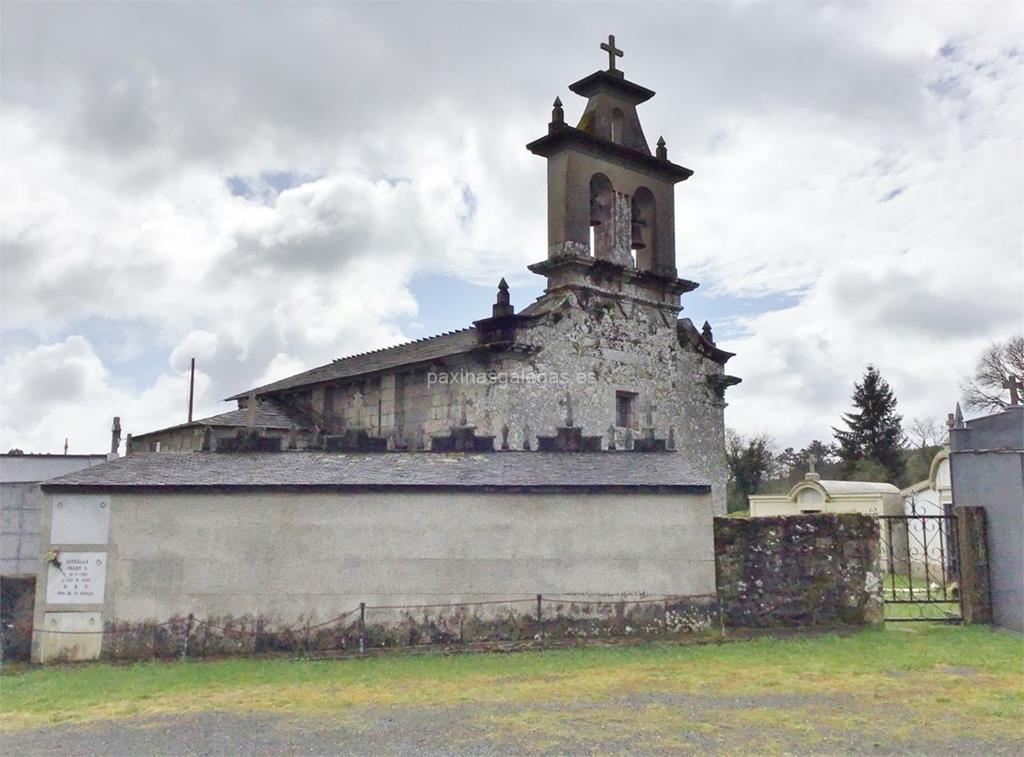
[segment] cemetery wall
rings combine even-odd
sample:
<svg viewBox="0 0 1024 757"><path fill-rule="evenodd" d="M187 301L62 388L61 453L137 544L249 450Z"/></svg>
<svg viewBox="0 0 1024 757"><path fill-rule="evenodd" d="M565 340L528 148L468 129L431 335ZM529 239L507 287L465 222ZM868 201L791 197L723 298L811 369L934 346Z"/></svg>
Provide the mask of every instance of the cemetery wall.
<svg viewBox="0 0 1024 757"><path fill-rule="evenodd" d="M984 506L987 525L989 566L993 623L1024 633L1024 551L1020 548L1024 538L1024 407L1014 406L1003 412L967 421L964 427L952 429L950 433L952 490L954 505L959 506Z"/></svg>
<svg viewBox="0 0 1024 757"><path fill-rule="evenodd" d="M715 594L711 499L708 494L370 492L353 494L332 492L165 493L146 491L105 495L59 495L63 511L76 507L75 498L92 497L86 504L107 511L107 540L95 522L73 530L79 543L63 543L49 507L44 509L44 533L53 534L42 550L62 564L43 570L36 609L34 659L52 659L74 641L68 656L87 659L100 654L99 630L117 627L151 635L159 623L182 624L189 614L220 627L233 623L267 632L322 623L366 604L376 608L370 621L381 629L410 621L410 606L485 602L471 611L473 623L510 616L508 599L526 600L513 615L529 616L535 594L569 597L561 615L568 615L573 596L604 597L607 605L617 596ZM412 610L415 616L432 615L438 622L442 613ZM451 626L460 615L453 609L443 622Z"/></svg>
<svg viewBox="0 0 1024 757"><path fill-rule="evenodd" d="M879 557L879 531L877 521L873 517L857 514L813 514L809 515L752 518L714 518L715 559L718 594L723 623L728 626L753 627L824 626L842 624L858 625L881 622L883 614Z"/></svg>

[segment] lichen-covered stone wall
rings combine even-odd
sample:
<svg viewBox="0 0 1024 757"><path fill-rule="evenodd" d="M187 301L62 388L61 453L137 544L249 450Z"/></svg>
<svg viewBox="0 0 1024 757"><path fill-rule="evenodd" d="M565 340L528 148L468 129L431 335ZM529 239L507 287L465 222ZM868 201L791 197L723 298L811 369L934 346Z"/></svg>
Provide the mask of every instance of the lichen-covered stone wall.
<svg viewBox="0 0 1024 757"><path fill-rule="evenodd" d="M517 332L514 349L474 352L439 360L434 365L399 369L383 374L373 383L361 380L318 389L312 398L312 411L322 428L335 433L358 427L387 438L389 448L430 450L432 437L449 434L453 426L471 425L479 436L494 436L496 449L538 449L537 436L552 435L569 420L587 436L600 436L602 449L630 449L632 441L652 434L703 472L710 486L716 514L725 514L724 403L708 384L707 376L723 374L723 367L679 342L674 311L589 290L571 290L548 296L542 312L528 327ZM629 426L616 426L616 392L633 394L633 420Z"/></svg>
<svg viewBox="0 0 1024 757"><path fill-rule="evenodd" d="M716 518L714 522L716 577L720 608L725 625L743 627L858 625L882 622L883 614L879 552L879 533L877 519L857 514L812 514L797 516L743 519L737 518Z"/></svg>

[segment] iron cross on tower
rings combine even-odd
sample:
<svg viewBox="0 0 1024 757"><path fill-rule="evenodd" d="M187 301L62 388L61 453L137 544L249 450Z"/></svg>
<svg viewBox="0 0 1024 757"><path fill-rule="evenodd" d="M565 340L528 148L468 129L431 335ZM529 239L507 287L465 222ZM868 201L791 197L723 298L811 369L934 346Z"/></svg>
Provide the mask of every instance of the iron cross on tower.
<svg viewBox="0 0 1024 757"><path fill-rule="evenodd" d="M609 71L616 71L615 61L615 57L623 57L624 53L622 50L615 47L615 39L614 35L609 35L607 43L601 43L600 48L603 50L608 52L609 58Z"/></svg>

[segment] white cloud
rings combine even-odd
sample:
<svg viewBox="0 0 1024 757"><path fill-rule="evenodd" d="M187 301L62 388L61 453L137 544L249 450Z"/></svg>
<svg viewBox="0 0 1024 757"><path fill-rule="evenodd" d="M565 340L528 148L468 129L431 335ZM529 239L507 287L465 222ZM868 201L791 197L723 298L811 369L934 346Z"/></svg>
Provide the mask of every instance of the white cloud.
<svg viewBox="0 0 1024 757"><path fill-rule="evenodd" d="M551 99L560 93L571 121L583 108L565 84L602 63L596 42L615 28L629 77L660 91L640 112L650 141L665 133L672 158L697 171L677 192L679 273L724 296L790 295L788 307L747 318L722 345L739 353L730 366L745 382L730 393L729 423L798 444L829 433L867 361L877 363L895 387L906 415L942 415L981 346L1021 326L1022 117L1019 13L1007 6L708 4L546 7L542 24L534 6L382 7L336 5L82 4L54 9L22 3L5 9L0 127L3 327L21 346L5 357L4 436L11 446L56 450L69 426L102 450L113 413L135 432L181 421L188 357L199 357L201 407L220 412L215 399L338 356L401 341L403 324L422 315L408 284L417 272L445 273L478 284L521 273L546 250L544 164L522 146L545 131ZM39 393L49 385L54 410Z"/></svg>
<svg viewBox="0 0 1024 757"><path fill-rule="evenodd" d="M0 428L0 447L4 450L17 447L27 451L61 452L66 438L71 453L102 453L109 450L111 419L115 414L130 420L133 429L151 429L185 421L187 413L187 372L161 374L150 386L140 393L117 387L111 375L86 339L73 334L63 341L9 353L0 365L0 382L4 412ZM197 412L219 411L209 399L209 378L201 372L196 373Z"/></svg>

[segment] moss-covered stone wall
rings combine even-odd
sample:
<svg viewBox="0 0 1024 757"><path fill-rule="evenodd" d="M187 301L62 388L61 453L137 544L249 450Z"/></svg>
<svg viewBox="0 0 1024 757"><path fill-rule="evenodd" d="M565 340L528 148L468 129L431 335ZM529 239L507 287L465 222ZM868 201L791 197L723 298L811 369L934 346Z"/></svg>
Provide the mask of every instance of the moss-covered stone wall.
<svg viewBox="0 0 1024 757"><path fill-rule="evenodd" d="M879 566L879 533L877 519L857 514L811 514L796 516L742 519L738 518L715 518L714 525L716 576L719 602L724 625L757 628L871 624L883 621L883 607Z"/></svg>

